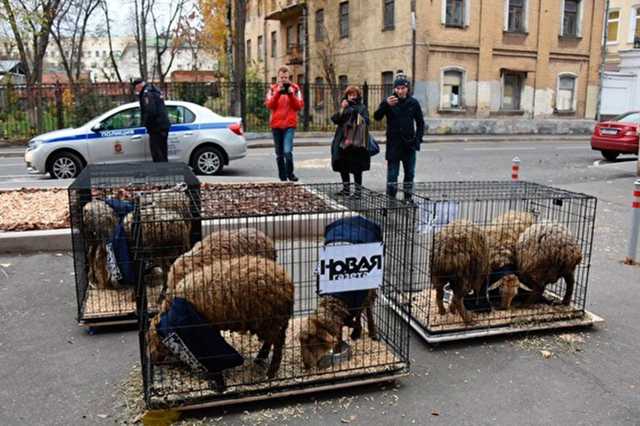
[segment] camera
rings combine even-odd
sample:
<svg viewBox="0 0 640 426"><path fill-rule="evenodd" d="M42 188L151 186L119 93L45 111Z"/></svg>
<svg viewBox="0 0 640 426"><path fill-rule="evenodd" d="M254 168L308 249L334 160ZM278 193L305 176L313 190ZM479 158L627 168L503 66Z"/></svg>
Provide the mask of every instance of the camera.
<svg viewBox="0 0 640 426"><path fill-rule="evenodd" d="M280 91L281 94L287 94L289 90L290 84L291 83L283 83L282 87Z"/></svg>

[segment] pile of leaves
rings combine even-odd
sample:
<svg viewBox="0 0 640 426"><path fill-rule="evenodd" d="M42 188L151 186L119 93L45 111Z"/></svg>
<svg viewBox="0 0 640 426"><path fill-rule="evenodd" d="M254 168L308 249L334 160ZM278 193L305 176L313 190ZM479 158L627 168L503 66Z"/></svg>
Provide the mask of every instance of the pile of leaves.
<svg viewBox="0 0 640 426"><path fill-rule="evenodd" d="M24 189L0 192L0 231L21 231L66 228L70 227L67 189Z"/></svg>

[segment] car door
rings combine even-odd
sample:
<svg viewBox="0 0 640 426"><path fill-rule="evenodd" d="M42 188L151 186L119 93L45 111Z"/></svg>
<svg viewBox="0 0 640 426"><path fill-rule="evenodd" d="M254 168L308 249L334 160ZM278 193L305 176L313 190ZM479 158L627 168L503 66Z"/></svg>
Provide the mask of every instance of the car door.
<svg viewBox="0 0 640 426"><path fill-rule="evenodd" d="M171 127L168 140L168 155L169 161L179 161L184 158L185 153L190 152L190 147L194 144L197 139L197 126L193 124L195 120L195 114L189 109L181 105L167 105L166 109L171 123Z"/></svg>
<svg viewBox="0 0 640 426"><path fill-rule="evenodd" d="M89 140L89 150L93 163L113 163L143 161L150 158L148 144L149 146L147 130L140 126L140 111L139 107L133 107L118 112L108 117L100 123L96 138Z"/></svg>

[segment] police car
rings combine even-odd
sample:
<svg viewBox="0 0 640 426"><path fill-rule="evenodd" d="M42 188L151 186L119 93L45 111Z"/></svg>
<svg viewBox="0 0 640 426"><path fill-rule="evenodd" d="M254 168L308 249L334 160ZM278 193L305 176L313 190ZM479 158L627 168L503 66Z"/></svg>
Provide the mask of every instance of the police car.
<svg viewBox="0 0 640 426"><path fill-rule="evenodd" d="M151 160L147 130L141 126L139 103L129 103L111 110L92 120L78 128L60 130L37 136L30 141L25 154L25 161L30 171L38 173L49 173L53 178L63 179L74 178L88 164L105 164ZM188 163L196 173L204 175L216 175L231 161L245 157L247 153L247 145L244 137L240 117L223 117L204 107L192 103L177 101L166 101L165 105L172 125L168 137L168 156L170 161Z"/></svg>

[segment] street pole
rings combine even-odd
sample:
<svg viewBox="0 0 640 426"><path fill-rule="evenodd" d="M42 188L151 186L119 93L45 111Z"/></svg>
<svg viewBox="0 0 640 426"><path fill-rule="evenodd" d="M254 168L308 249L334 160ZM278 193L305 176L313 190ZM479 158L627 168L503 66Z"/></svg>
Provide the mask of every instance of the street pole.
<svg viewBox="0 0 640 426"><path fill-rule="evenodd" d="M601 107L602 103L601 100L603 89L604 78L605 70L605 64L607 52L607 35L607 23L610 4L610 0L606 1L605 13L603 19L603 29L604 27L603 36L603 42L601 52L602 57L600 67L600 76L599 74L600 83L598 88L598 92L596 112L596 121L601 121Z"/></svg>
<svg viewBox="0 0 640 426"><path fill-rule="evenodd" d="M416 63L416 41L417 43L416 36L416 4L415 0L411 0L411 15L412 37L412 54L411 77L411 89L414 93L415 89L415 85Z"/></svg>
<svg viewBox="0 0 640 426"><path fill-rule="evenodd" d="M632 206L632 220L631 233L629 243L628 254L624 264L634 265L639 259L637 257L638 242L640 231L640 178L634 182L634 186Z"/></svg>

